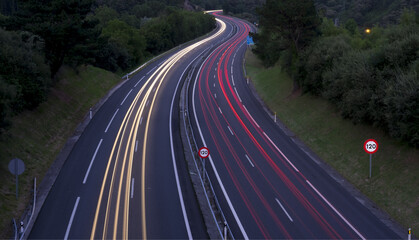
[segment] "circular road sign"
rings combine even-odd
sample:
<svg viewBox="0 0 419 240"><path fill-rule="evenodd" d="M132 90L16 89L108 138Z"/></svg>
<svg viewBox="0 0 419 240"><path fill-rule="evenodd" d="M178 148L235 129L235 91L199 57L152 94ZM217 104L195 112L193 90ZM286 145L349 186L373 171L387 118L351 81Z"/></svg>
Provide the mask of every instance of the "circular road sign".
<svg viewBox="0 0 419 240"><path fill-rule="evenodd" d="M199 156L202 158L207 158L209 156L209 152L208 148L204 147L203 147L199 149Z"/></svg>
<svg viewBox="0 0 419 240"><path fill-rule="evenodd" d="M21 159L15 158L10 161L8 167L10 172L14 175L19 175L23 173L25 169L25 165L23 161Z"/></svg>
<svg viewBox="0 0 419 240"><path fill-rule="evenodd" d="M369 140L366 140L364 144L364 148L365 152L371 154L375 153L378 149L378 144L376 140L372 139L367 139Z"/></svg>

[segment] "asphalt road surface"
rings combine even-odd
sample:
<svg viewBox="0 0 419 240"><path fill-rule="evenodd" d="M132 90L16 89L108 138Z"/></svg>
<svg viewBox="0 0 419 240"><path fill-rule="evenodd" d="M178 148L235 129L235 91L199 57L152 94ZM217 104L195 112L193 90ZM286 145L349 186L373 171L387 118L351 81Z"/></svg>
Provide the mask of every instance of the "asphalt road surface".
<svg viewBox="0 0 419 240"><path fill-rule="evenodd" d="M295 238L300 239L396 239L401 237L391 230L322 169L286 135L278 127L251 92L243 70L243 59L247 46L246 38L252 29L250 25L237 19L219 16L227 25L227 31L232 28L235 35L210 53L201 65L189 93L192 100L189 111L190 117L193 121L193 132L200 145L208 148L210 152L209 163L207 168L228 223L235 238L265 239Z"/></svg>
<svg viewBox="0 0 419 240"><path fill-rule="evenodd" d="M208 237L185 163L182 143L180 139L178 102L181 86L192 66L196 69L189 93L190 102L188 111L195 137L201 145L211 149L207 169L232 233L229 237L257 239L266 238L310 238L393 239L399 237L368 210L322 169L288 137L280 130L253 95L243 72L243 57L247 47L246 39L252 28L248 23L237 19L217 15L217 29L201 40L182 47L149 64L126 81L104 104L94 116L74 147L59 174L37 218L28 238L35 239L138 238L203 239Z"/></svg>
<svg viewBox="0 0 419 240"><path fill-rule="evenodd" d="M165 55L160 59L151 63L137 73L112 95L94 116L76 144L60 172L37 218L28 238L35 239L52 238L56 239L117 238L174 238L178 239L197 238L208 238L207 234L186 167L179 134L171 133L178 130L171 127L178 125L178 104L173 104L179 97L179 85L182 81L185 72L191 64L202 59L210 47L222 43L228 34L219 22L217 29L210 35L201 40Z"/></svg>

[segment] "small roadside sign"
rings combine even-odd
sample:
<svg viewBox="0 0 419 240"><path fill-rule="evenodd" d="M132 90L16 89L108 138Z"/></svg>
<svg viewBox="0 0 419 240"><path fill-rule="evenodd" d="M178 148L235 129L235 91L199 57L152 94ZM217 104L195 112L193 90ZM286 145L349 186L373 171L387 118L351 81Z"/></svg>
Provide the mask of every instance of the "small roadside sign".
<svg viewBox="0 0 419 240"><path fill-rule="evenodd" d="M376 140L372 139L367 139L369 140L365 141L364 145L364 149L366 153L371 154L375 153L378 149L378 144Z"/></svg>
<svg viewBox="0 0 419 240"><path fill-rule="evenodd" d="M16 199L18 199L18 175L20 175L24 172L25 168L25 164L24 163L21 159L15 158L10 161L8 167L10 172L14 175L15 175L16 181Z"/></svg>
<svg viewBox="0 0 419 240"><path fill-rule="evenodd" d="M199 156L202 158L207 158L209 156L209 152L208 148L204 147L203 147L199 149Z"/></svg>
<svg viewBox="0 0 419 240"><path fill-rule="evenodd" d="M370 163L369 170L369 178L371 178L372 166L372 154L374 154L378 149L378 144L376 140L372 139L369 139L364 142L364 151L369 154L370 154L369 163Z"/></svg>

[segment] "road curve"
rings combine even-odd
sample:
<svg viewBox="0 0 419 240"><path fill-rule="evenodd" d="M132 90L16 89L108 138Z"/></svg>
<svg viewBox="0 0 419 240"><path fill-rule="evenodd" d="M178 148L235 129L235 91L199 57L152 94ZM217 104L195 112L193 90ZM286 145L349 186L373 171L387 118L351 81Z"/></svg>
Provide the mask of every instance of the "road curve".
<svg viewBox="0 0 419 240"><path fill-rule="evenodd" d="M173 103L179 98L179 86L187 69L196 61L201 61L211 46L218 45L228 37L224 24L219 21L216 31L201 40L178 49L149 64L129 79L108 99L94 116L74 147L62 168L36 220L29 237L33 239L116 238L174 238L179 239L208 238L202 218L183 158L183 149L180 145L178 129L172 127L178 125L178 105Z"/></svg>
<svg viewBox="0 0 419 240"><path fill-rule="evenodd" d="M252 29L250 25L237 19L221 16L216 16L234 30L234 36L212 51L202 64L190 90L189 118L193 120L192 125L195 138L198 139L198 145L207 147L210 151L208 173L215 187L215 191L232 232L232 237L250 239L269 239L290 238L311 239L315 238L328 239L342 238L349 239L395 239L399 237L321 168L285 134L277 126L253 95L244 76L243 69L243 58L247 47L246 38Z"/></svg>

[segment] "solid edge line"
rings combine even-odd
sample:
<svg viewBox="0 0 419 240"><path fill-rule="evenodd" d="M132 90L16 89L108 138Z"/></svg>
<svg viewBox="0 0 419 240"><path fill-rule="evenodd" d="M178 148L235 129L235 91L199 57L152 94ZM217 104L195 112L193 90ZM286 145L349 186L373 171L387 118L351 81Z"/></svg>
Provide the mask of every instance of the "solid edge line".
<svg viewBox="0 0 419 240"><path fill-rule="evenodd" d="M241 98L240 97L236 88L235 86L234 88L235 92L240 102L242 102Z"/></svg>
<svg viewBox="0 0 419 240"><path fill-rule="evenodd" d="M119 108L118 108L111 119L107 126L105 130L105 132L106 134L111 124L119 110Z"/></svg>
<svg viewBox="0 0 419 240"><path fill-rule="evenodd" d="M286 210L277 198L275 198L276 201L285 213L291 222L293 222L293 220Z"/></svg>
<svg viewBox="0 0 419 240"><path fill-rule="evenodd" d="M260 127L258 124L247 109L245 105L243 105L243 106L247 113L255 124L256 124L259 129Z"/></svg>
<svg viewBox="0 0 419 240"><path fill-rule="evenodd" d="M67 228L64 238L64 240L67 240L69 235L70 230L72 225L72 223L74 219L75 214L79 203L80 197L77 197L76 202L73 209L69 222Z"/></svg>
<svg viewBox="0 0 419 240"><path fill-rule="evenodd" d="M103 139L101 139L98 145L92 158L87 171L84 178L83 183L84 184L86 183L87 179L88 176L91 168L96 156L99 149L102 143Z"/></svg>
<svg viewBox="0 0 419 240"><path fill-rule="evenodd" d="M348 220L332 205L317 189L312 185L310 181L306 180L307 184L318 194L339 217L353 230L361 239L365 240L366 238L360 233L358 231L352 224L350 224Z"/></svg>
<svg viewBox="0 0 419 240"><path fill-rule="evenodd" d="M210 154L209 159L209 160L216 176L218 182L220 186L224 196L235 219L238 226L239 227L244 239L249 239L249 238L242 224L228 195L217 171L211 156ZM205 147L207 145L203 136L197 116L195 104L195 95L196 85L198 78L199 74L198 74L195 79L192 96L192 102L195 121L202 141ZM212 52L204 61L205 62L208 60L212 53L216 51L218 48ZM202 63L198 72L200 72L201 71L204 64Z"/></svg>
<svg viewBox="0 0 419 240"><path fill-rule="evenodd" d="M276 145L271 139L264 131L263 133L264 135L276 149L286 160L294 169L296 172L300 172L299 171L294 165L283 153Z"/></svg>

